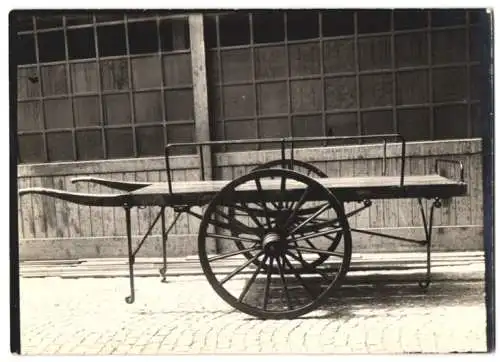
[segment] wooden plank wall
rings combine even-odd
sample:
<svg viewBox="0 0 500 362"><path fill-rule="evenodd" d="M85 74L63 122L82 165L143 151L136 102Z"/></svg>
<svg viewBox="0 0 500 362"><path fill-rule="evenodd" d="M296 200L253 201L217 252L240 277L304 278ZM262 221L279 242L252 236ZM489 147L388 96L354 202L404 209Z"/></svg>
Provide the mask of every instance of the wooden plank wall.
<svg viewBox="0 0 500 362"><path fill-rule="evenodd" d="M120 209L80 206L44 197L28 195L19 199L19 224L20 256L22 260L32 259L79 258L126 256L126 250L124 212ZM481 143L479 139L462 140L415 142L407 144L406 175L425 174L433 171L435 159L443 157L460 160L464 163L466 180L469 186L469 194L443 203L443 207L436 212L435 225L442 228L436 229L436 247L442 249L482 249L483 198L482 191L482 164ZM22 165L18 167L18 188L42 186L90 193L113 192L104 187L81 183L71 184L71 178L78 176L91 176L134 181L166 181L163 157L156 158L34 165ZM295 158L312 163L331 176L377 175L382 173L382 147L377 144L303 149L296 149ZM350 220L353 227L391 230L399 234L407 235L421 231L420 214L416 200L379 200L370 209ZM231 179L243 175L257 165L281 157L278 149L254 152L237 152L214 155L215 179ZM173 230L169 242L169 256L191 255L197 253L196 240L199 222L196 218L183 215ZM171 162L175 180L194 180L200 178L198 158L194 156L174 156ZM134 235L138 242L156 215L157 208L147 208L140 210L134 209L132 213ZM364 237L353 240L356 249L373 251L393 249L404 250L392 242L378 238ZM400 145L391 143L387 149L387 174L397 175L400 171ZM146 243L138 256L161 256L160 226L153 228L152 242ZM458 173L448 167L442 168L451 177L458 177ZM171 220L174 215L173 210L167 210L167 220ZM347 205L347 211L357 206Z"/></svg>

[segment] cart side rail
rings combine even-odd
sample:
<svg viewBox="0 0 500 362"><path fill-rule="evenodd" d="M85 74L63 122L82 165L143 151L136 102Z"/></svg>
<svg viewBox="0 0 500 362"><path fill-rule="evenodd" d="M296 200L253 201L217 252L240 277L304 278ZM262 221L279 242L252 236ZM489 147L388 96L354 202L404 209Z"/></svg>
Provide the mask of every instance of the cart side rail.
<svg viewBox="0 0 500 362"><path fill-rule="evenodd" d="M386 165L387 141L396 140L401 143L401 151L400 186L404 185L405 162L406 156L406 139L400 134L378 134L376 135L348 136L303 137L291 137L277 138L255 139L226 140L222 141L187 142L183 143L173 143L165 145L165 158L167 177L169 192L172 193L172 183L170 163L170 149L178 147L197 147L200 163L200 179L205 181L204 160L202 146L227 145L268 144L275 143L279 143L281 147L281 160L285 162L285 156L287 148L289 145L293 169L294 149L295 143L300 142L337 141L343 141L356 140L360 141L367 140L379 140L383 141L383 173L385 176L386 170Z"/></svg>

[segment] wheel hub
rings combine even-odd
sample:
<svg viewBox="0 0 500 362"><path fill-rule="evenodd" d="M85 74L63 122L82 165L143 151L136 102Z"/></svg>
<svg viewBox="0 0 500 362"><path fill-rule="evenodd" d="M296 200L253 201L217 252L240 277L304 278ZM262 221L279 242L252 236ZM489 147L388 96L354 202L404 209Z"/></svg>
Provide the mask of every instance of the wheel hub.
<svg viewBox="0 0 500 362"><path fill-rule="evenodd" d="M274 232L270 232L265 235L263 239L263 249L266 255L276 257L280 256L284 254L286 249L286 244L283 239L278 233Z"/></svg>

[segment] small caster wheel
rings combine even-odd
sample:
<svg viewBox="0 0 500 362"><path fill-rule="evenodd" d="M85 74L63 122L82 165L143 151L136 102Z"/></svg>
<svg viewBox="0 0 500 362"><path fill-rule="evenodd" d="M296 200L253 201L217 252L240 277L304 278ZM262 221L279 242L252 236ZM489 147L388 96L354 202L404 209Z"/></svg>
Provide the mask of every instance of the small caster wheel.
<svg viewBox="0 0 500 362"><path fill-rule="evenodd" d="M132 304L134 302L134 298L131 296L127 296L125 299L126 303L128 304Z"/></svg>

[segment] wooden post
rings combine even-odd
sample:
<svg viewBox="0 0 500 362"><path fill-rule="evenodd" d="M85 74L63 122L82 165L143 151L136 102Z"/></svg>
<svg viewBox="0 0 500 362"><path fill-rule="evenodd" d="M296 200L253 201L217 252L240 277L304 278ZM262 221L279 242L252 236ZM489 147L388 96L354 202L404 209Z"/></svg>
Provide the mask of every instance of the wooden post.
<svg viewBox="0 0 500 362"><path fill-rule="evenodd" d="M210 141L210 130L208 110L207 84L204 33L203 14L191 14L189 18L190 46L191 52L194 112L196 136L196 142ZM202 147L205 179L212 180L212 157L210 145Z"/></svg>

